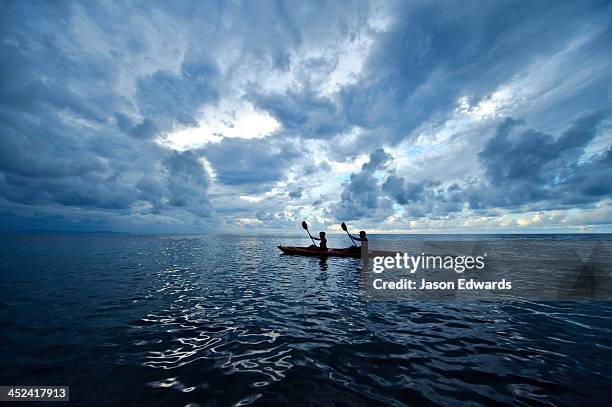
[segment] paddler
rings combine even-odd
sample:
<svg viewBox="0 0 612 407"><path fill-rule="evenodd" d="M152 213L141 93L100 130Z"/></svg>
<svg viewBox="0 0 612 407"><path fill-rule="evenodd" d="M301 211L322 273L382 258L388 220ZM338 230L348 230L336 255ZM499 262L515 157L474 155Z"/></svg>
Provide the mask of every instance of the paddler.
<svg viewBox="0 0 612 407"><path fill-rule="evenodd" d="M359 236L354 236L347 232L352 239L358 241L362 242L359 249L361 252L363 258L368 251L368 240L366 234L367 233L363 230L359 232ZM353 247L357 249L354 245Z"/></svg>
<svg viewBox="0 0 612 407"><path fill-rule="evenodd" d="M326 235L325 232L321 231L319 234L319 238L315 238L313 237L312 239L321 241L319 248L322 250L328 250L327 245L327 240L325 236Z"/></svg>

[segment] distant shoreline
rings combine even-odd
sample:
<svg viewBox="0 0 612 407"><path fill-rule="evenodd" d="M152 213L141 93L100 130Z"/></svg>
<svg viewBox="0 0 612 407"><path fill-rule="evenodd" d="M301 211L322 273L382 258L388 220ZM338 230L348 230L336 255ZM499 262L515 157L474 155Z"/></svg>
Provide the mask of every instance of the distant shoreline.
<svg viewBox="0 0 612 407"><path fill-rule="evenodd" d="M123 235L142 234L140 233L123 232L105 231L83 231L61 230L44 230L34 229L32 230L0 230L0 234L93 234L116 235Z"/></svg>

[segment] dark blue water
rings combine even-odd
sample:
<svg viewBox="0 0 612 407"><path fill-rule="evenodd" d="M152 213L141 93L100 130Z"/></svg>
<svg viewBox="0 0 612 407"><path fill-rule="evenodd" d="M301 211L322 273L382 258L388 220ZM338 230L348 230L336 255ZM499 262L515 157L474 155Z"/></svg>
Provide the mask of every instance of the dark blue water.
<svg viewBox="0 0 612 407"><path fill-rule="evenodd" d="M0 235L0 384L69 385L73 405L194 405L456 405L470 402L474 405L605 405L612 396L612 304L600 302L502 303L366 302L359 293L360 261L353 259L320 259L279 255L276 244L307 244L304 238L98 235L4 235Z"/></svg>

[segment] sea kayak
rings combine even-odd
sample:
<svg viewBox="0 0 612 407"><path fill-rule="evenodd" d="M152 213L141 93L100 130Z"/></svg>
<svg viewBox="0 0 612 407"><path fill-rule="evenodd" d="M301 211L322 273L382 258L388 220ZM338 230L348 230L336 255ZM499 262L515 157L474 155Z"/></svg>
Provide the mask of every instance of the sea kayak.
<svg viewBox="0 0 612 407"><path fill-rule="evenodd" d="M335 257L360 257L360 251L353 250L347 249L334 249L322 250L318 248L310 247L302 247L284 246L280 245L276 246L285 254L298 255L308 256Z"/></svg>

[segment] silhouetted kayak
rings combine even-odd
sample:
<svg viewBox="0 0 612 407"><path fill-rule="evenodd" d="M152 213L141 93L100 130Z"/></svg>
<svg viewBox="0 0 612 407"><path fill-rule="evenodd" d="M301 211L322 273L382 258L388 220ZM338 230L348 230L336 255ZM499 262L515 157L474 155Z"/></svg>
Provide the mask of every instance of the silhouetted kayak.
<svg viewBox="0 0 612 407"><path fill-rule="evenodd" d="M351 250L343 249L334 249L322 250L318 248L308 247L301 247L283 246L279 245L278 248L285 254L297 255L310 256L318 256L341 257L360 257L360 251Z"/></svg>

